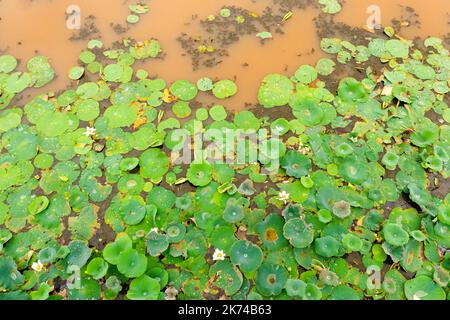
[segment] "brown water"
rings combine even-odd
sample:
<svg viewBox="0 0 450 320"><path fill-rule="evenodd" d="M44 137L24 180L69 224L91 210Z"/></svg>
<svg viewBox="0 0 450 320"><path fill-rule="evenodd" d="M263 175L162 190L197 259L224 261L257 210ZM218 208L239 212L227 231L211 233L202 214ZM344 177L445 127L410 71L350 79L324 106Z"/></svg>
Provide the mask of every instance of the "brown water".
<svg viewBox="0 0 450 320"><path fill-rule="evenodd" d="M65 12L68 6L74 4L81 8L81 16L84 20L88 15L95 15L96 19L95 23L100 32L89 37L102 39L107 46L124 37L130 37L137 40L156 38L160 41L166 56L161 60L151 60L143 66L153 76L163 77L168 83L181 78L195 81L204 76L223 79L235 79L239 87L239 94L225 102L226 106L234 110L242 108L245 102L254 102L263 75L273 72L293 73L300 64L313 64L322 56L313 18L320 12L316 9L295 10L293 16L283 27L285 35L277 35L263 46L256 36L245 36L229 48L229 55L217 66L193 71L191 59L185 53L177 39L183 31L191 35L202 35L200 21L212 14L216 14L224 6L234 5L259 13L272 4L271 0L156 0L147 1L151 9L149 13L145 14L137 25L132 26L126 33L119 35L110 27L111 22L126 25L125 19L129 13L127 6L138 1L111 0L0 0L0 49L24 60L28 59L38 53L49 57L59 77L44 89L49 90L58 90L72 84L66 75L69 68L77 63L78 54L85 48L87 41L68 41L75 31L66 28L66 17ZM419 17L420 27L415 24L401 31L401 35L408 38L446 35L449 31L450 0L345 0L343 11L336 16L336 20L354 27L364 27L368 18L367 7L372 4L377 4L381 9L382 25L389 25L392 19L406 19L412 15L405 7L412 7ZM203 102L213 102L208 98L203 96Z"/></svg>

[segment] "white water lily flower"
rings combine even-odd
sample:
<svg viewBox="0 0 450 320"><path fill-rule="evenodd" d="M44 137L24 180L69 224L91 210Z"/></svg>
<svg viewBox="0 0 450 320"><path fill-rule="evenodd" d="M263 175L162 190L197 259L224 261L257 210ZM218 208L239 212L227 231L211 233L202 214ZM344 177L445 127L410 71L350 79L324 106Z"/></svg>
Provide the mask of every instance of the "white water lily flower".
<svg viewBox="0 0 450 320"><path fill-rule="evenodd" d="M216 249L213 255L213 260L216 261L220 261L218 260L222 261L224 260L226 255L225 254L223 250L217 249Z"/></svg>
<svg viewBox="0 0 450 320"><path fill-rule="evenodd" d="M179 293L177 289L173 287L168 287L165 291L166 296L165 297L166 300L176 300L178 293Z"/></svg>
<svg viewBox="0 0 450 320"><path fill-rule="evenodd" d="M382 91L381 94L381 95L386 96L392 96L393 87L391 86L385 86Z"/></svg>
<svg viewBox="0 0 450 320"><path fill-rule="evenodd" d="M43 263L42 265L41 261L37 260L39 261L33 263L31 267L34 271L41 272L43 269Z"/></svg>
<svg viewBox="0 0 450 320"><path fill-rule="evenodd" d="M87 131L83 134L88 137L91 136L95 136L96 132L96 129L95 128L87 127L86 130Z"/></svg>
<svg viewBox="0 0 450 320"><path fill-rule="evenodd" d="M279 193L279 200L283 201L285 205L286 204L289 199L290 198L290 194L285 191L283 191Z"/></svg>
<svg viewBox="0 0 450 320"><path fill-rule="evenodd" d="M153 233L159 233L159 229L156 227L155 227L150 230L150 234L151 233L155 232Z"/></svg>

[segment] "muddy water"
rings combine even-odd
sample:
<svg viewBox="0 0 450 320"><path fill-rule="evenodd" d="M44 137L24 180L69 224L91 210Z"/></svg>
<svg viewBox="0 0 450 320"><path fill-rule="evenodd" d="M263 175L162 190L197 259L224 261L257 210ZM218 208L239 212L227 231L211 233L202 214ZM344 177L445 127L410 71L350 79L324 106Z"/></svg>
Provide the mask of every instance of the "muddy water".
<svg viewBox="0 0 450 320"><path fill-rule="evenodd" d="M161 42L165 55L164 59L149 61L142 67L150 72L151 76L159 76L169 82L179 79L186 79L194 81L204 76L220 79L235 79L240 89L239 94L224 103L229 109L238 110L244 107L245 103L254 103L258 87L264 75L273 72L292 73L303 63L313 64L321 57L314 19L320 11L316 8L294 9L294 15L283 26L284 35L274 33L274 39L268 41L263 45L255 35L244 36L228 48L229 55L220 59L221 63L213 67L193 70L191 57L186 54L177 39L183 32L193 36L205 34L199 23L209 15L217 13L224 6L235 5L260 14L268 6L273 7L273 0L157 0L147 1L151 9L149 13L145 14L137 25L127 25L126 18L129 13L127 6L138 1L114 0L0 0L0 50L8 52L25 61L37 53L45 55L49 57L59 76L53 83L47 86L45 90L59 90L72 84L66 75L69 68L77 63L78 54L85 46L88 39L101 38L107 46L124 37L128 37L138 40L156 38ZM343 11L336 16L336 20L354 27L365 27L370 13L366 9L373 4L379 5L383 25L390 25L393 19L397 19L399 23L409 20L409 26L402 28L401 35L408 38L445 35L449 32L450 10L450 0L345 0ZM68 40L74 35L74 31L67 28L65 11L69 5L78 5L81 10L82 23L89 21L89 16L94 14L98 32L90 35L84 40ZM130 29L120 35L111 27L111 23L118 24ZM202 96L199 101L206 103L213 103L210 97Z"/></svg>

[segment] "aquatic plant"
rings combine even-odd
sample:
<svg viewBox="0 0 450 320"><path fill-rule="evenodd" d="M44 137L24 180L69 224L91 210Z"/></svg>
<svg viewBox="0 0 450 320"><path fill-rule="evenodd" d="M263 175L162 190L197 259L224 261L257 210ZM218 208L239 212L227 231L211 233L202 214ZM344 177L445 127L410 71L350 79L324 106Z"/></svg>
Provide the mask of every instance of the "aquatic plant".
<svg viewBox="0 0 450 320"><path fill-rule="evenodd" d="M270 74L263 79L257 96L260 106L231 114L224 106L240 90L234 81L203 78L194 83L183 79L169 83L133 66L136 61L158 57L162 49L158 41L126 42L121 49L106 49L101 41L93 39L79 56L81 65L72 67L67 74L74 84L60 93L40 94L24 104L11 103L16 95L31 87L42 87L56 76L47 58L39 56L28 61L25 72L16 71L19 61L11 55L0 55L0 298L49 299L63 295L54 284L61 279L66 282L75 270L80 271L80 285L68 288L66 299L115 299L120 295L130 299L201 299L216 291L222 298L243 299L260 298L317 300L322 299L447 299L450 267L449 195L435 192L449 177L449 136L448 80L450 61L442 40L433 37L424 40L425 52L387 30L391 37L370 39L365 47L339 39L322 39L321 48L332 56L319 60L315 66L301 65L292 75ZM199 133L222 132L226 129L257 133L267 129L271 134L257 143L239 138L239 148L227 150L220 136L212 137L211 146L231 159L242 149L247 163L215 162L208 150L195 150L194 137ZM368 288L364 269L394 264L398 267L388 270L379 288ZM351 75L335 80L334 70L350 62L367 68L358 80ZM197 106L199 91L221 100L224 105ZM325 12L336 13L341 9L338 1L318 1ZM147 6L131 5L130 23L149 10ZM184 148L196 153L195 162L177 162ZM223 8L219 16L227 20L235 13L229 8ZM363 63L370 62L384 65L382 70L376 70ZM252 160L249 150L261 151ZM328 85L331 78L337 86Z"/></svg>

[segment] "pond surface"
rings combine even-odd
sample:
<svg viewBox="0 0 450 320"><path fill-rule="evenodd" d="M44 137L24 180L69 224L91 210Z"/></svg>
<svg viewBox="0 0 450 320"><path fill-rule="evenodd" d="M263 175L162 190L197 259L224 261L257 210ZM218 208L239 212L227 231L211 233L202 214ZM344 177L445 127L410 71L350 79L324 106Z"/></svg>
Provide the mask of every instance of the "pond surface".
<svg viewBox="0 0 450 320"><path fill-rule="evenodd" d="M195 81L204 76L215 78L236 80L240 92L226 103L226 107L235 110L243 109L247 103L254 104L257 90L264 75L274 72L291 74L302 64L314 64L323 54L320 49L318 32L327 35L334 27L317 19L321 11L309 1L237 0L208 1L202 0L154 0L149 2L151 10L135 25L127 24L128 5L136 2L119 0L0 0L0 49L25 60L39 53L49 57L59 77L44 89L57 91L72 84L66 75L68 69L76 64L79 53L84 49L88 39L99 38L108 46L124 37L140 40L156 38L161 42L165 55L163 59L150 61L143 66L153 76L161 77L169 82L181 79ZM239 36L238 40L226 47L226 55L219 57L212 66L206 67L202 65L194 70L192 60L178 39L182 33L214 41L217 36L214 32L207 32L200 22L212 14L217 14L223 6L234 6L248 10L260 16L268 6L274 14L284 16L292 7L293 17L279 25L284 34L274 33L273 39L261 43L254 33ZM402 27L399 34L407 38L434 36L448 37L450 0L438 0L427 1L419 0L346 0L343 4L343 9L334 19L336 23L341 22L353 28L367 29L367 20L371 14L367 9L375 3L379 6L383 26L395 24ZM75 4L81 9L82 30L74 32L66 27L67 7ZM213 103L210 97L203 96L198 100L207 103ZM33 90L28 90L28 94L34 94Z"/></svg>

